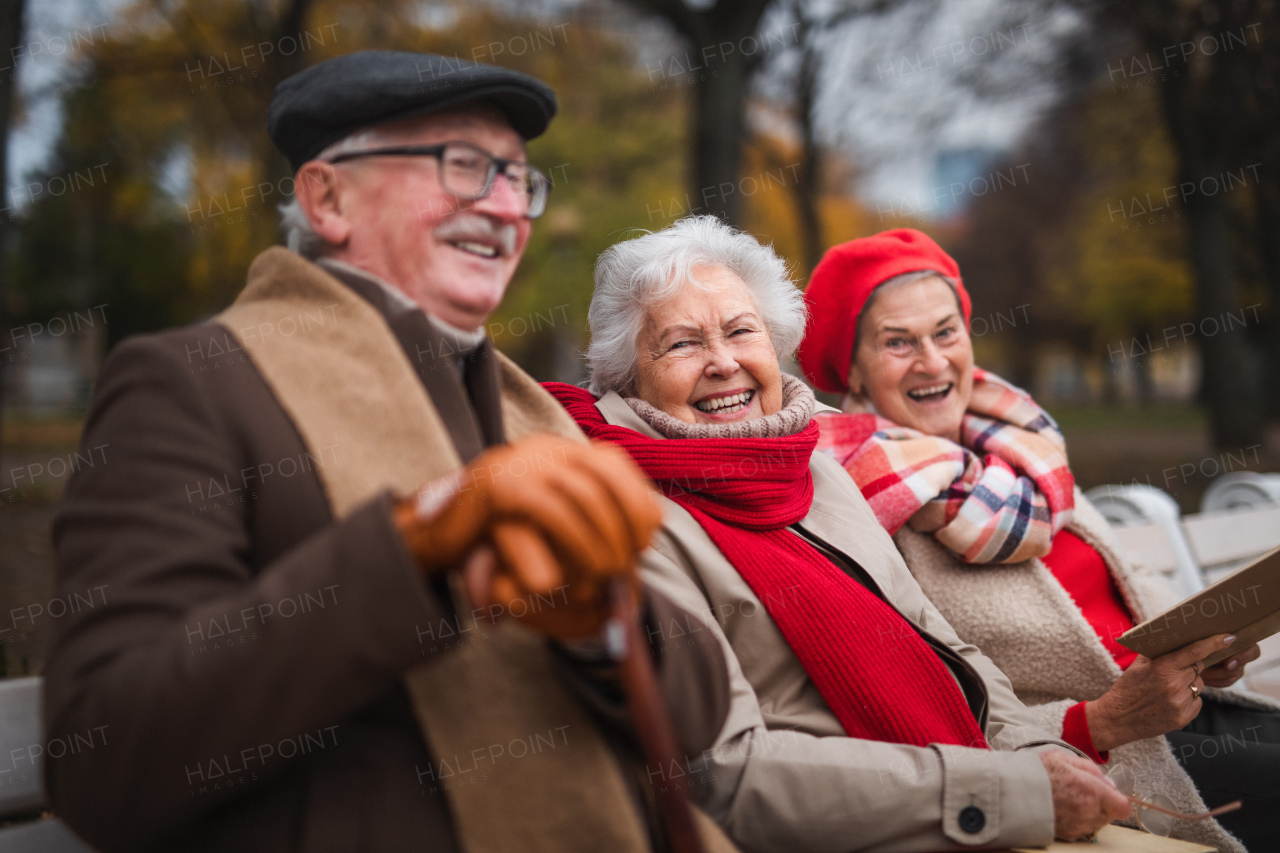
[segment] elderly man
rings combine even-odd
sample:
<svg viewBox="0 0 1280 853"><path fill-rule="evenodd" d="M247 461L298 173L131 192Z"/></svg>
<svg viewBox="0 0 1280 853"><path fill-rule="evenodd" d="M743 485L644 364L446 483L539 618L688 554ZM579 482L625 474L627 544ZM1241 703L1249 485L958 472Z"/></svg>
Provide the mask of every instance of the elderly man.
<svg viewBox="0 0 1280 853"><path fill-rule="evenodd" d="M499 304L547 197L548 180L526 162L524 142L544 131L555 110L554 94L537 80L499 68L410 53L363 52L324 62L281 83L271 107L268 131L296 170L296 199L286 214L292 252L277 246L257 257L237 302L209 322L124 342L102 368L83 441L109 448L110 461L72 479L55 525L60 595L95 587L107 602L63 618L47 670L46 721L51 739L98 731L93 745L48 762L50 799L65 821L102 850L647 850L664 842L637 781L643 778L612 668L592 642L602 625L601 599L620 577L641 599L651 625L690 617L637 582L633 561L660 520L643 477L619 451L590 445L556 403L484 338L482 324ZM695 753L711 745L726 716L728 683L724 659L711 647L662 652L658 673L684 750Z"/></svg>

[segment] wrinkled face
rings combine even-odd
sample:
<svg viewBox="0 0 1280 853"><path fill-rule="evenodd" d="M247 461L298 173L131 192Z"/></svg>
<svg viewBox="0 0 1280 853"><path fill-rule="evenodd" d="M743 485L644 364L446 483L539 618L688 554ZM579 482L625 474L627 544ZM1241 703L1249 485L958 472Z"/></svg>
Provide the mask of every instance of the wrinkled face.
<svg viewBox="0 0 1280 853"><path fill-rule="evenodd" d="M969 404L973 381L973 351L955 293L947 283L935 276L889 287L880 293L863 312L857 347L849 374L849 388L869 400L879 414L901 425L959 442L963 415Z"/></svg>
<svg viewBox="0 0 1280 853"><path fill-rule="evenodd" d="M500 303L530 236L530 221L522 215L523 207L504 177L496 177L490 194L479 200L460 199L444 191L439 182L439 159L424 157L366 157L335 164L345 191L342 195L343 213L351 228L347 243L332 256L373 273L400 289L430 313L455 326L468 330L478 328ZM370 142L366 148L459 141L469 142L500 158L525 160L523 141L498 110L484 106L433 115L387 126L393 141Z"/></svg>
<svg viewBox="0 0 1280 853"><path fill-rule="evenodd" d="M692 273L704 287L687 284L670 298L649 307L638 340L639 359L635 395L673 417L694 424L723 423L747 420L775 413L781 408L782 394L781 375L776 354L748 287L737 275L721 266L695 268Z"/></svg>

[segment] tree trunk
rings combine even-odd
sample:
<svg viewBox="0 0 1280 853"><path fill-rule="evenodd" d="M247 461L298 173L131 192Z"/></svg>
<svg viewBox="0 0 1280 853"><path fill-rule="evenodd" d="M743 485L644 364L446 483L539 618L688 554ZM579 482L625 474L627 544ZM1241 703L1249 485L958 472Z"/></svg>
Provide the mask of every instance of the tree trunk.
<svg viewBox="0 0 1280 853"><path fill-rule="evenodd" d="M19 44L22 37L25 0L0 0L0 50L10 57L14 56L14 48ZM0 179L7 185L8 143L13 97L16 87L16 63L10 63L15 66L6 85L0 85ZM6 304L5 247L10 223L0 215L0 329L8 330ZM4 359L0 357L0 456L3 456L3 430L5 395Z"/></svg>
<svg viewBox="0 0 1280 853"><path fill-rule="evenodd" d="M822 162L814 119L814 103L816 96L818 56L809 39L808 28L801 27L802 54L796 107L801 139L801 148L795 195L797 204L806 277L811 273L821 259L825 245L819 208Z"/></svg>
<svg viewBox="0 0 1280 853"><path fill-rule="evenodd" d="M1255 243L1259 256L1263 279L1269 298L1269 316L1267 332L1267 364L1264 374L1266 378L1263 399L1267 414L1273 417L1280 416L1280 181L1272 168L1255 191L1256 233ZM1270 163L1280 163L1276 158Z"/></svg>
<svg viewBox="0 0 1280 853"><path fill-rule="evenodd" d="M1109 359L1103 363L1101 400L1104 405L1110 407L1116 406L1120 402L1119 381L1118 375L1120 370L1124 369L1124 362L1118 365L1113 360Z"/></svg>
<svg viewBox="0 0 1280 853"><path fill-rule="evenodd" d="M693 210L713 214L732 225L741 225L741 196L739 184L745 123L744 109L749 74L746 59L736 53L718 66L698 88L694 116L692 179L694 189Z"/></svg>
<svg viewBox="0 0 1280 853"><path fill-rule="evenodd" d="M704 10L696 10L681 0L628 0L630 5L668 21L691 47L684 57L669 57L663 65L681 67L681 74L692 72L696 90L692 122L691 207L697 212L714 214L730 224L741 225L741 188L739 183L743 141L746 133L745 114L749 81L764 49L756 37L761 18L770 0L720 0Z"/></svg>
<svg viewBox="0 0 1280 853"><path fill-rule="evenodd" d="M291 38L301 43L306 23L313 5L313 0L292 0L281 16L274 33L266 34L278 45L284 38ZM302 70L307 63L307 56L301 49L290 54L277 56L269 70L264 67L263 75L270 77L260 85L269 86L272 90L284 79ZM294 171L285 157L271 144L265 144L259 161L264 180L278 187L283 179L292 177Z"/></svg>
<svg viewBox="0 0 1280 853"><path fill-rule="evenodd" d="M1224 57L1237 54L1195 56L1183 74L1165 82L1158 92L1164 119L1177 156L1179 184L1199 187L1202 179L1223 174L1248 150L1242 143L1235 112L1229 105L1237 84ZM1201 399L1207 410L1214 446L1223 450L1255 445L1262 441L1263 424L1245 336L1240 330L1202 334L1199 340L1203 367ZM1191 192L1184 196L1188 252L1196 294L1197 327L1215 317L1220 325L1225 314L1239 309L1235 288L1228 203L1223 193ZM1153 55L1164 45L1180 42L1174 35L1192 37L1201 31L1193 18L1171 31L1159 26L1144 28L1140 37Z"/></svg>
<svg viewBox="0 0 1280 853"><path fill-rule="evenodd" d="M1146 406L1154 402L1154 359L1158 357L1153 352L1142 357L1130 361L1133 376L1136 401L1141 406ZM1148 325L1137 330L1137 337L1141 340L1151 340L1152 330Z"/></svg>
<svg viewBox="0 0 1280 853"><path fill-rule="evenodd" d="M1230 449L1251 446L1262 442L1262 423L1250 387L1246 343L1241 333L1225 332L1200 337L1203 368L1202 381L1215 448ZM1209 317L1221 318L1238 307L1234 292L1226 205L1221 195L1209 196L1194 194L1187 197L1184 207L1187 217L1189 255L1195 281L1199 327ZM1199 176L1222 172L1210 166L1193 167L1183 164L1180 181L1193 181Z"/></svg>

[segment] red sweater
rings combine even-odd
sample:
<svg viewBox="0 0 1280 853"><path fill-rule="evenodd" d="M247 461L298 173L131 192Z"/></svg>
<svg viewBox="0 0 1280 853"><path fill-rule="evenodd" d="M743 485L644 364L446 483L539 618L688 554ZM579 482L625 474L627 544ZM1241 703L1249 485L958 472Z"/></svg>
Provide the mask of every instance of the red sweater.
<svg viewBox="0 0 1280 853"><path fill-rule="evenodd" d="M1138 654L1116 643L1116 638L1135 624L1103 559L1097 551L1070 531L1064 529L1054 537L1050 553L1041 559L1071 597L1120 668L1124 671L1136 658ZM1064 719L1062 736L1068 743L1084 752L1097 763L1107 763L1108 753L1099 753L1093 745L1085 715L1085 703L1081 702L1069 709Z"/></svg>

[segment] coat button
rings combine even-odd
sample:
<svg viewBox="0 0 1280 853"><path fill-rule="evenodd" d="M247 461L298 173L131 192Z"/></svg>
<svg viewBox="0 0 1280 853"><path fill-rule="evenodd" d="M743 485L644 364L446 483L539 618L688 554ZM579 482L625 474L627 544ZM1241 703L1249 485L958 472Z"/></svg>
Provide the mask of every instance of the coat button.
<svg viewBox="0 0 1280 853"><path fill-rule="evenodd" d="M975 834L981 831L985 825L985 815L982 809L976 806L971 805L965 807L959 812L958 820L959 827L965 832L971 834Z"/></svg>

